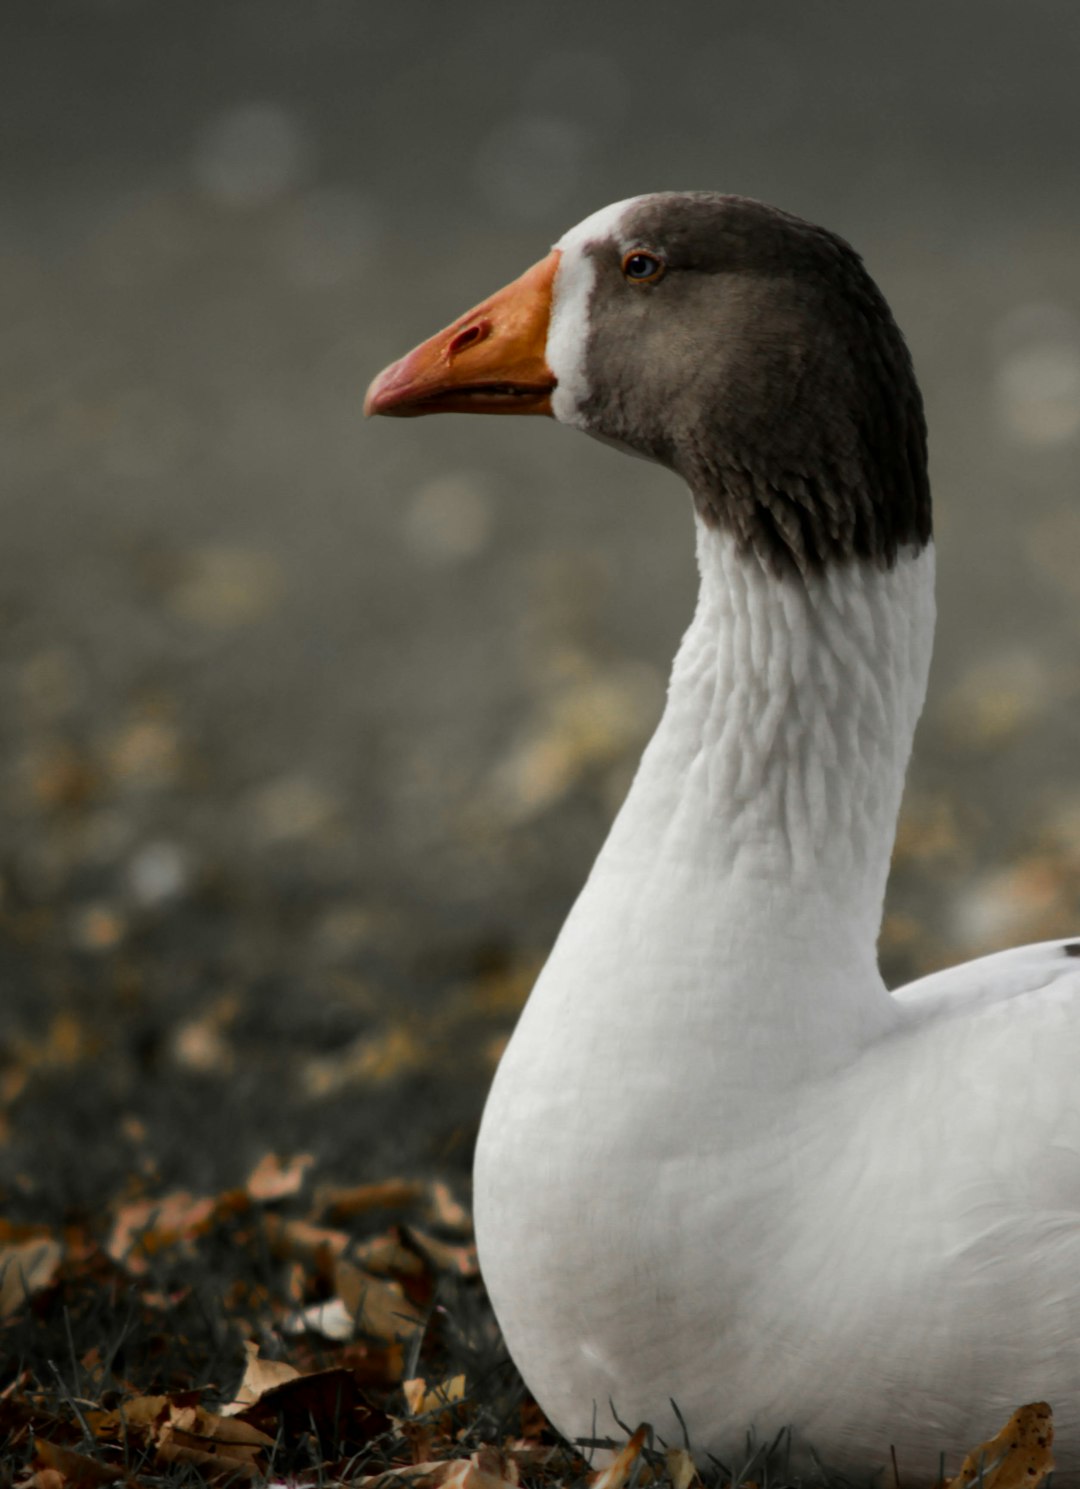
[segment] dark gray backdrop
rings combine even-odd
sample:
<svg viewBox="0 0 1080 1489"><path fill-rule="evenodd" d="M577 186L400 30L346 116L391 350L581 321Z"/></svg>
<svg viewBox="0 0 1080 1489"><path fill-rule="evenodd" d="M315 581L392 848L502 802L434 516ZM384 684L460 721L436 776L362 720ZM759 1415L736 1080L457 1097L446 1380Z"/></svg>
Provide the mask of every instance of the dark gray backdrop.
<svg viewBox="0 0 1080 1489"><path fill-rule="evenodd" d="M10 1102L9 1182L16 1186L46 1139L69 1198L138 1160L199 1181L231 1172L262 1146L308 1142L349 1170L466 1157L497 1044L593 855L661 703L666 666L694 599L689 513L673 479L541 421L443 419L364 425L361 392L378 368L527 266L568 225L602 203L647 189L705 187L755 194L830 225L860 247L909 336L928 403L939 537L941 621L930 705L920 733L883 942L890 976L1080 924L1080 190L1080 12L1066 0L620 4L303 0L6 0L0 20L0 399L4 428L0 637L4 1023L8 1060L39 1072Z"/></svg>

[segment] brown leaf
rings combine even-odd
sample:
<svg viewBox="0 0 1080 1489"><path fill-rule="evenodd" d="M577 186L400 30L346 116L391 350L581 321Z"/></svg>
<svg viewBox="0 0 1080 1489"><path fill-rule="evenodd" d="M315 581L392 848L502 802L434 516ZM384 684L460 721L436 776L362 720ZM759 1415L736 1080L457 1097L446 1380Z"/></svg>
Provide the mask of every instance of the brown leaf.
<svg viewBox="0 0 1080 1489"><path fill-rule="evenodd" d="M420 1486L425 1489L438 1482L437 1476L451 1465L445 1460L431 1460L396 1466L368 1475L359 1477L355 1481L356 1485L362 1486L393 1481Z"/></svg>
<svg viewBox="0 0 1080 1489"><path fill-rule="evenodd" d="M944 1489L960 1489L977 1482L981 1489L1036 1489L1054 1469L1052 1411L1048 1404L1041 1402L1020 1407L997 1435L977 1447L965 1458L959 1474L944 1485Z"/></svg>
<svg viewBox="0 0 1080 1489"><path fill-rule="evenodd" d="M447 1184L442 1181L427 1182L419 1180L394 1179L381 1182L349 1187L323 1186L316 1195L316 1210L330 1222L341 1224L374 1210L401 1211L423 1209L428 1222L463 1235L472 1235L472 1221L468 1210L454 1198Z"/></svg>
<svg viewBox="0 0 1080 1489"><path fill-rule="evenodd" d="M355 1319L357 1329L365 1335L389 1342L408 1337L421 1323L423 1316L420 1310L407 1300L397 1282L375 1278L345 1259L338 1259L334 1265L334 1287Z"/></svg>
<svg viewBox="0 0 1080 1489"><path fill-rule="evenodd" d="M462 1278L476 1277L479 1271L476 1246L472 1243L456 1246L440 1240L414 1227L402 1228L405 1239L418 1250L434 1271L447 1272Z"/></svg>
<svg viewBox="0 0 1080 1489"><path fill-rule="evenodd" d="M34 1472L29 1479L20 1482L19 1489L67 1489L69 1482L60 1471L53 1468L42 1468Z"/></svg>
<svg viewBox="0 0 1080 1489"><path fill-rule="evenodd" d="M177 1026L172 1033L170 1041L171 1056L179 1066L202 1075L229 1076L233 1070L236 1059L236 1052L229 1038L229 1025L239 1009L238 1000L232 995L227 995L216 1004Z"/></svg>
<svg viewBox="0 0 1080 1489"><path fill-rule="evenodd" d="M330 1222L340 1223L377 1209L397 1210L411 1208L426 1197L428 1186L420 1180L393 1179L376 1183L347 1187L326 1187L318 1195L318 1206Z"/></svg>
<svg viewBox="0 0 1080 1489"><path fill-rule="evenodd" d="M700 1483L695 1462L691 1454L684 1448L669 1448L665 1455L665 1462L668 1475L671 1481L672 1489L688 1489L696 1482Z"/></svg>
<svg viewBox="0 0 1080 1489"><path fill-rule="evenodd" d="M519 1482L518 1468L513 1459L496 1448L488 1446L473 1453L469 1459L443 1464L441 1472L428 1482L433 1486L438 1485L440 1489L497 1489L506 1485L516 1486Z"/></svg>
<svg viewBox="0 0 1080 1489"><path fill-rule="evenodd" d="M591 1489L623 1489L642 1451L649 1434L649 1426L642 1424L634 1433L622 1449L618 1451L608 1466L590 1476Z"/></svg>
<svg viewBox="0 0 1080 1489"><path fill-rule="evenodd" d="M295 1194L301 1189L307 1171L315 1161L314 1155L307 1153L297 1155L283 1162L276 1154L266 1153L257 1164L248 1178L245 1187L250 1197L259 1202L275 1201Z"/></svg>
<svg viewBox="0 0 1080 1489"><path fill-rule="evenodd" d="M167 1418L172 1405L169 1397L161 1395L131 1397L112 1410L85 1411L84 1416L94 1436L100 1440L123 1437L129 1434L141 1437L152 1436L155 1428Z"/></svg>
<svg viewBox="0 0 1080 1489"><path fill-rule="evenodd" d="M472 1220L468 1209L455 1199L447 1184L439 1179L431 1184L430 1211L432 1220L445 1228L461 1234L472 1234Z"/></svg>
<svg viewBox="0 0 1080 1489"><path fill-rule="evenodd" d="M245 1341L244 1345L247 1357L244 1373L233 1402L222 1408L222 1416L236 1415L255 1404L267 1392L287 1381L297 1378L301 1372L285 1362L260 1359L258 1345L252 1341Z"/></svg>
<svg viewBox="0 0 1080 1489"><path fill-rule="evenodd" d="M402 1388L410 1414L415 1417L425 1415L463 1400L465 1395L465 1374L460 1374L441 1381L430 1387L422 1376L402 1382Z"/></svg>
<svg viewBox="0 0 1080 1489"><path fill-rule="evenodd" d="M242 1412L242 1419L277 1439L279 1427L289 1436L296 1436L309 1430L313 1422L325 1441L333 1441L352 1452L388 1430L391 1424L389 1416L363 1402L355 1372L346 1368L335 1367L296 1376L265 1391L257 1402Z"/></svg>
<svg viewBox="0 0 1080 1489"><path fill-rule="evenodd" d="M300 1077L308 1095L315 1098L325 1098L353 1086L368 1085L382 1086L424 1066L431 1060L430 1044L420 1039L409 1024L396 1024L368 1036L362 1036L336 1053L308 1058L300 1068Z"/></svg>
<svg viewBox="0 0 1080 1489"><path fill-rule="evenodd" d="M170 1410L169 1419L163 1423L157 1439L157 1458L163 1464L188 1463L233 1476L254 1477L261 1472L260 1462L267 1449L274 1447L275 1439L240 1419L224 1417L197 1406Z"/></svg>
<svg viewBox="0 0 1080 1489"><path fill-rule="evenodd" d="M51 1019L44 1039L38 1042L22 1040L17 1042L16 1049L20 1064L29 1068L69 1069L97 1053L100 1048L100 1039L69 1010L59 1010Z"/></svg>
<svg viewBox="0 0 1080 1489"><path fill-rule="evenodd" d="M153 1447L161 1464L184 1462L250 1476L260 1464L260 1457L276 1440L249 1423L212 1412L192 1400L190 1392L176 1397L144 1396L131 1398L112 1411L88 1411L85 1419L98 1440L115 1440L119 1446L132 1439Z"/></svg>
<svg viewBox="0 0 1080 1489"><path fill-rule="evenodd" d="M0 1440L11 1454L29 1442L36 1440L48 1440L55 1431L60 1436L69 1430L68 1423L61 1415L56 1405L40 1395L30 1396L20 1395L16 1398L0 1400Z"/></svg>
<svg viewBox="0 0 1080 1489"><path fill-rule="evenodd" d="M531 1448L534 1442L550 1430L547 1418L537 1403L527 1395L520 1405L520 1428L522 1437Z"/></svg>
<svg viewBox="0 0 1080 1489"><path fill-rule="evenodd" d="M395 1226L385 1235L372 1238L353 1246L349 1258L366 1271L378 1276L421 1277L427 1272L426 1258L406 1242L412 1237Z"/></svg>
<svg viewBox="0 0 1080 1489"><path fill-rule="evenodd" d="M29 1297L47 1287L55 1279L62 1257L62 1249L59 1241L47 1236L38 1236L0 1247L0 1318L7 1319L19 1311Z"/></svg>
<svg viewBox="0 0 1080 1489"><path fill-rule="evenodd" d="M252 1480L264 1477L256 1456L245 1456L245 1452L219 1448L213 1444L207 1445L201 1440L182 1433L178 1433L159 1446L157 1453L158 1462L164 1466L182 1463L202 1468L224 1479L230 1484L242 1479Z"/></svg>
<svg viewBox="0 0 1080 1489"><path fill-rule="evenodd" d="M393 1389L399 1385L404 1373L404 1352L401 1344L380 1345L362 1340L351 1340L335 1353L339 1364L350 1369L359 1387L386 1392Z"/></svg>
<svg viewBox="0 0 1080 1489"><path fill-rule="evenodd" d="M241 1420L224 1417L201 1406L172 1407L169 1425L174 1432L184 1432L205 1440L228 1445L232 1448L261 1448L273 1446L273 1439L248 1423Z"/></svg>
<svg viewBox="0 0 1080 1489"><path fill-rule="evenodd" d="M40 1489L57 1482L67 1489L96 1489L100 1486L113 1484L124 1474L115 1466L111 1466L69 1449L39 1438L35 1446L34 1467L47 1473L57 1475L57 1479L39 1478Z"/></svg>
<svg viewBox="0 0 1080 1489"><path fill-rule="evenodd" d="M557 1462L575 1478L580 1477L584 1466L583 1461L575 1456L571 1457L568 1448L562 1444L542 1444L532 1441L517 1440L508 1444L505 1449L520 1469L527 1469L531 1471L545 1470Z"/></svg>
<svg viewBox="0 0 1080 1489"><path fill-rule="evenodd" d="M428 1489L505 1489L506 1485L516 1486L519 1482L517 1465L512 1456L493 1447L483 1447L467 1459L426 1461L394 1468L355 1479L356 1485L368 1485L393 1479Z"/></svg>
<svg viewBox="0 0 1080 1489"><path fill-rule="evenodd" d="M189 1240L210 1230L217 1216L221 1202L210 1198L196 1198L186 1191L178 1191L161 1198L135 1201L123 1206L117 1214L106 1249L108 1256L124 1265L129 1272L140 1273L147 1271L148 1257L182 1240Z"/></svg>
<svg viewBox="0 0 1080 1489"><path fill-rule="evenodd" d="M317 1266L329 1276L332 1259L343 1254L348 1247L350 1238L345 1231L315 1225L302 1219L285 1219L270 1212L263 1217L263 1227L274 1256L280 1258L296 1258Z"/></svg>

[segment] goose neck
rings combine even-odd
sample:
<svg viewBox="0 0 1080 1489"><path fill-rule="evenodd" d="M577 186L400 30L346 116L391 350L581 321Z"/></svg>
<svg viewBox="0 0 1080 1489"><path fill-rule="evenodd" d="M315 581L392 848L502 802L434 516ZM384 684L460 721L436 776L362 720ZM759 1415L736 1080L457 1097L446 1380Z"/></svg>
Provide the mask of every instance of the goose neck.
<svg viewBox="0 0 1080 1489"><path fill-rule="evenodd" d="M616 858L642 851L675 877L689 877L707 899L714 922L730 918L739 935L769 935L774 948L786 937L796 938L806 957L807 935L848 942L873 959L904 777L926 685L934 623L932 546L902 552L889 568L857 560L809 574L771 571L724 534L698 520L698 557L701 580L696 612L675 660L664 714L608 847ZM836 945L822 950L825 963L836 968Z"/></svg>

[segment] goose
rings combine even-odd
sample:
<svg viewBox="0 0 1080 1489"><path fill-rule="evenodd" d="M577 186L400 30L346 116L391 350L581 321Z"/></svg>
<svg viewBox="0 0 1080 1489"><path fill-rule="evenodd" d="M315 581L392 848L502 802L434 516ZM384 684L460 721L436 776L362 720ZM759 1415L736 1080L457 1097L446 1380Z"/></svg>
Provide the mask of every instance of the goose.
<svg viewBox="0 0 1080 1489"><path fill-rule="evenodd" d="M1025 1401L1053 1403L1059 1483L1080 1484L1080 939L1051 941L987 956L887 991L875 949L904 776L925 691L934 627L934 557L924 415L910 355L883 296L854 250L835 234L755 200L707 192L639 195L588 216L527 273L385 370L367 391L366 412L407 417L445 411L548 416L674 471L690 491L700 580L696 609L673 663L665 710L610 833L520 1016L487 1098L475 1154L475 1217L482 1272L509 1351L538 1402L566 1439L588 1442L644 1421L665 1441L731 1464L752 1430L761 1441L788 1428L796 1459L862 1473L896 1460L904 1486L935 1479Z"/></svg>

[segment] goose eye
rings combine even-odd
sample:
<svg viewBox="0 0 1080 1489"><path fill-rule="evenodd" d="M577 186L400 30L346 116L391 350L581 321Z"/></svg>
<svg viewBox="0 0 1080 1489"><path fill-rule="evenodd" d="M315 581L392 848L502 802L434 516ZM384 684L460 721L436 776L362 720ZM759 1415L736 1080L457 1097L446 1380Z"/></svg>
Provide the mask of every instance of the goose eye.
<svg viewBox="0 0 1080 1489"><path fill-rule="evenodd" d="M638 283L655 283L662 275L666 266L657 255L641 251L633 251L625 255L622 264L622 272L628 280Z"/></svg>

